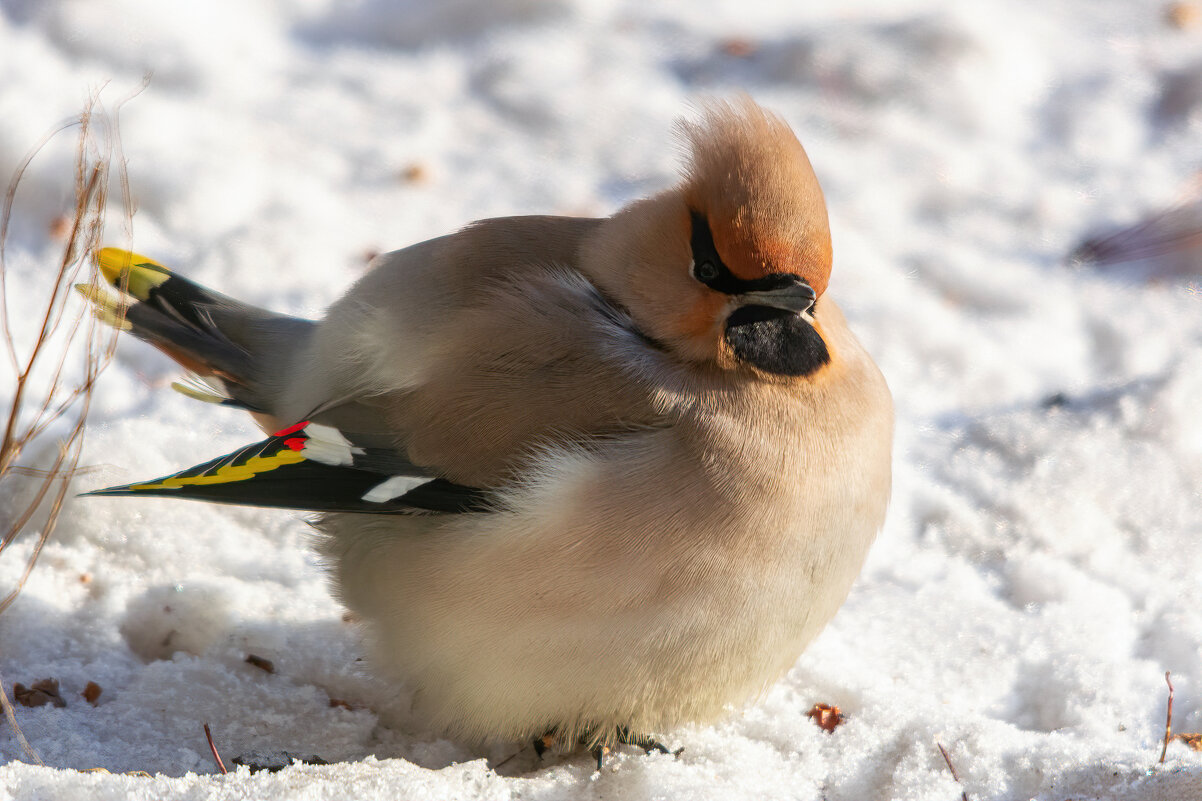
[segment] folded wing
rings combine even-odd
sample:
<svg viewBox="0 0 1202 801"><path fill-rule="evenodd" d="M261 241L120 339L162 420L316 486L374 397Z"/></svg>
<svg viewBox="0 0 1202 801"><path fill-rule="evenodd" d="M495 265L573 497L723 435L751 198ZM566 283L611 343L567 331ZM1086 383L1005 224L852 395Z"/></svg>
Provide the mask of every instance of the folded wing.
<svg viewBox="0 0 1202 801"><path fill-rule="evenodd" d="M307 421L277 432L268 438L211 461L165 477L84 493L98 496L143 495L190 499L211 502L320 511L389 514L425 512L459 513L488 511L486 492L430 476L391 451L354 444L334 428Z"/></svg>

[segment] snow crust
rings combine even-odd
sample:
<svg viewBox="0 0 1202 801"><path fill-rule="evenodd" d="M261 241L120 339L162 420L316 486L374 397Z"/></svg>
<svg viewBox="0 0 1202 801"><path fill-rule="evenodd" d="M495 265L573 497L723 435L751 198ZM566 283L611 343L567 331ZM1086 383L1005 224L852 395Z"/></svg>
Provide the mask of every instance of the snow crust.
<svg viewBox="0 0 1202 801"><path fill-rule="evenodd" d="M133 0L0 1L0 174L7 176L48 126L79 111L91 90L111 105L153 71L148 89L121 109L121 133L136 203L133 246L209 286L286 313L315 316L364 270L367 255L446 233L480 217L526 213L604 214L673 182L678 158L671 125L699 97L745 91L791 121L827 190L837 260L831 289L891 383L898 415L894 497L887 525L845 607L789 674L757 703L716 724L661 733L681 757L620 752L597 774L586 756L542 760L510 743L483 750L437 738L406 717L408 699L367 672L356 629L330 594L300 514L149 500L73 498L19 601L0 618L0 674L5 686L56 677L68 706L15 707L16 719L47 767L32 765L7 727L0 730L0 799L603 799L959 799L1179 799L1202 798L1202 757L1176 741L1159 767L1168 669L1174 673L1176 731L1202 731L1202 296L1202 250L1164 281L1117 267L1100 272L1065 259L1084 239L1177 202L1202 161L1202 28L1167 24L1164 3L1141 0L779 2L552 0L150 3ZM96 393L77 491L170 473L258 438L251 421L166 391L178 370L156 351L127 340ZM22 187L7 253L14 308L21 309L56 248L50 221L70 208L71 142L60 138L35 163ZM207 722L225 759L253 751L316 755L330 763L218 776L201 728ZM839 705L848 721L829 735L804 714L816 702ZM20 541L0 558L0 589L10 588L32 543ZM0 496L0 519L12 518L22 494ZM78 695L91 680L104 690L94 707ZM946 746L964 784L954 782L935 743ZM248 653L273 661L274 674L246 663ZM114 212L109 242L129 245Z"/></svg>

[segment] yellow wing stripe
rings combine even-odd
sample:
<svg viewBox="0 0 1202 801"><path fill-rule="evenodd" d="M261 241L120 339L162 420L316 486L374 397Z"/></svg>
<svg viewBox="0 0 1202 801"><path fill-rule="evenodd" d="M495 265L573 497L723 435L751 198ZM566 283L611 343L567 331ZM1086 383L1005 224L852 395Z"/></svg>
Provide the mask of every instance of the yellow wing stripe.
<svg viewBox="0 0 1202 801"><path fill-rule="evenodd" d="M102 274L109 283L127 292L139 300L145 301L149 296L150 291L172 277L170 271L164 266L145 256L122 249L107 247L98 251L97 256L98 266Z"/></svg>
<svg viewBox="0 0 1202 801"><path fill-rule="evenodd" d="M171 489L189 486L229 483L251 479L262 473L271 471L280 467L305 461L305 457L299 452L285 447L275 454L268 456L253 457L240 464L226 464L213 473L193 476L178 476L170 477L154 482L130 485L129 490Z"/></svg>

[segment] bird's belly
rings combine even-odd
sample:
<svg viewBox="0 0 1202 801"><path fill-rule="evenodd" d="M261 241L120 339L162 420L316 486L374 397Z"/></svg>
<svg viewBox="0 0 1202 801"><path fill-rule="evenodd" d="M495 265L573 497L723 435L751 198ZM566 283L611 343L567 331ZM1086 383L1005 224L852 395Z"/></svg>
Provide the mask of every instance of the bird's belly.
<svg viewBox="0 0 1202 801"><path fill-rule="evenodd" d="M683 723L714 719L727 707L757 694L786 671L841 604L876 531L860 521L861 530L817 531L803 522L771 533L759 530L746 543L703 549L681 536L640 548L613 549L583 542L562 550L544 542L524 542L520 531L448 532L441 518L378 518L349 538L341 534L338 515L326 519L326 553L334 558L339 594L368 624L376 666L413 690L415 711L433 725L468 739L523 739L554 729L570 734L603 733L621 725L642 732L661 732ZM504 547L490 548L489 540L508 543Z"/></svg>

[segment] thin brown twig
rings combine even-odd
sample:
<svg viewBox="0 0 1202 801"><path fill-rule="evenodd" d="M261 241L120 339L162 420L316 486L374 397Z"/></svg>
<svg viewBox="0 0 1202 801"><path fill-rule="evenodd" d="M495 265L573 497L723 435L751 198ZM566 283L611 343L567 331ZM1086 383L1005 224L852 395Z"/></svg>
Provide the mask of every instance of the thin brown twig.
<svg viewBox="0 0 1202 801"><path fill-rule="evenodd" d="M215 745L210 729L209 725L206 721L203 725L204 732L211 752L221 774L226 775L228 771L224 764L222 759Z"/></svg>
<svg viewBox="0 0 1202 801"><path fill-rule="evenodd" d="M120 156L123 152L120 128L120 113L125 104L136 98L148 87L152 78L152 71L146 71L140 84L114 104L109 139L115 152ZM131 244L133 239L132 223L133 219L134 203L127 171L122 163L117 172L121 190L122 206L126 213L123 219L123 227L126 238Z"/></svg>
<svg viewBox="0 0 1202 801"><path fill-rule="evenodd" d="M1168 746L1172 738L1171 732L1172 712L1174 693L1173 685L1170 678L1171 673L1166 671L1165 676L1165 680L1168 686L1168 694L1164 740L1159 760L1160 765L1165 762Z"/></svg>
<svg viewBox="0 0 1202 801"><path fill-rule="evenodd" d="M518 756L525 748L521 748L510 755L493 766L492 769L495 772Z"/></svg>
<svg viewBox="0 0 1202 801"><path fill-rule="evenodd" d="M16 378L6 420L0 423L0 480L8 487L16 477L36 479L35 487L19 512L0 529L0 555L26 530L34 539L16 584L0 598L0 614L14 602L25 585L57 523L70 488L69 480L78 473L85 429L97 378L113 358L118 334L81 309L68 315L69 289L86 270L88 284L99 282L94 257L103 236L111 165L115 165L122 189L127 234L131 230L133 209L115 121L105 114L96 92L80 115L47 133L18 165L0 204L0 335ZM41 307L24 302L21 316L10 319L5 249L19 184L34 158L59 132L78 126L75 166L74 217L56 268L47 275L49 293ZM17 463L33 442L54 431L60 439L49 466ZM22 733L11 703L0 685L0 706L21 747L38 765L43 763ZM33 345L20 356L12 323L33 319ZM82 377L71 379L66 368L74 354L82 356ZM119 102L118 107L143 89L144 85ZM40 276L33 274L26 283Z"/></svg>
<svg viewBox="0 0 1202 801"><path fill-rule="evenodd" d="M48 529L52 529L53 523L49 521L35 542L33 551L27 561L25 569L14 587L0 602L0 615L4 612L18 596L33 568L44 544L49 535ZM0 542L0 550L9 545L30 521L53 485L52 481L42 481L33 500L27 504L25 511L5 535L5 539ZM65 473L61 469L67 457L66 448L61 448L55 464L51 469L53 473ZM65 481L59 483L63 491L56 495L60 500L69 485ZM53 507L59 506L56 501Z"/></svg>
<svg viewBox="0 0 1202 801"><path fill-rule="evenodd" d="M0 331L6 344L9 357L14 369L19 369L19 361L15 348L7 312L5 277L6 270L5 251L9 226L17 189L24 174L33 160L49 142L62 132L80 123L82 116L64 121L45 133L42 137L25 155L14 171L13 176L6 190L3 206L0 210L0 298L4 298L6 302L0 302ZM90 106L83 114L87 115L90 111Z"/></svg>
<svg viewBox="0 0 1202 801"><path fill-rule="evenodd" d="M75 255L69 254L62 259L52 295L47 307L47 312L38 346L53 336L62 325L67 285L73 283L74 271L70 268L77 259ZM55 371L49 382L50 390L46 392L41 408L34 415L34 420L43 419L43 425L57 418L58 414L46 414L62 388L61 377L72 349L65 347L60 350ZM105 176L105 169L99 164L94 167L92 174L85 187L84 196L81 200L81 209L89 208L101 182ZM68 252L78 239L81 222L78 217L68 240ZM71 326L71 335L74 336L82 322L84 311L82 307L76 314ZM75 393L68 399L67 406L85 387L77 387ZM37 358L36 350L29 360L29 370ZM37 434L31 433L24 438L31 439ZM86 135L86 125L80 135ZM66 409L61 403L59 409Z"/></svg>
<svg viewBox="0 0 1202 801"><path fill-rule="evenodd" d="M32 519L49 491L52 481L49 477L43 481L32 500L28 502L24 511L11 525L0 540L0 554L22 532ZM68 477L61 469L66 456L60 448L59 456L47 472L51 476L59 476Z"/></svg>
<svg viewBox="0 0 1202 801"><path fill-rule="evenodd" d="M19 475L29 477L33 477L59 481L68 480L73 476L69 476L58 474L53 474L47 469L19 465L10 467L8 471L11 475ZM99 467L94 465L92 466L77 468L76 475L85 474L97 471Z"/></svg>
<svg viewBox="0 0 1202 801"><path fill-rule="evenodd" d="M56 285L41 325L38 338L18 378L16 389L10 408L3 440L0 444L0 478L4 475L27 444L50 420L44 419L48 404L44 402L27 429L23 431L17 431L18 420L21 415L25 390L42 348L48 338L47 330L52 322L53 307L59 288L73 277L68 271L70 264L65 253L56 278ZM48 479L40 487L33 500L0 540L1 553L29 523L39 508L52 483ZM77 196L76 221L67 250L71 249L80 228L79 220L88 215L90 206L99 196L100 171L94 170L87 184ZM53 476L71 474L70 469L63 470L64 463L68 461L67 451L74 450L76 460L79 450L73 447L82 435L82 428L90 398L84 397L84 408L66 441L67 449L61 449L58 458L48 472ZM86 355L88 379L83 382L90 389L94 356L94 341L90 336ZM0 603L0 613L14 599L28 574L28 568L15 590ZM48 399L56 390L61 376L61 360L60 365L46 394ZM85 391L81 395L89 396L91 392ZM40 552L42 542L35 549ZM43 530L43 542L47 533Z"/></svg>
<svg viewBox="0 0 1202 801"><path fill-rule="evenodd" d="M27 755L39 765L44 766L44 763L25 737L17 722L9 697L3 687L4 681L0 676L0 704L11 728L14 732L20 745Z"/></svg>
<svg viewBox="0 0 1202 801"><path fill-rule="evenodd" d="M76 207L76 220L62 258L35 342L17 377L17 382L0 448L0 475L15 461L31 438L27 432L18 433L17 428L30 378L47 344L60 324L62 303L65 296L65 285L71 283L73 277L71 253L75 248L81 226L80 218L88 215L95 200L103 204L104 191L99 191L104 172L98 164L79 194ZM35 420L43 418L53 396L57 393L62 364L56 372L46 393L42 408L35 416ZM60 358L65 359L68 348L64 348ZM82 136L87 134L87 126L83 126ZM77 324L72 334L79 329ZM102 204L98 212L103 213Z"/></svg>
<svg viewBox="0 0 1202 801"><path fill-rule="evenodd" d="M963 784L959 776L957 771L952 762L948 750L938 741L935 742L954 780L963 787ZM961 796L962 801L969 801L967 791L962 789Z"/></svg>

